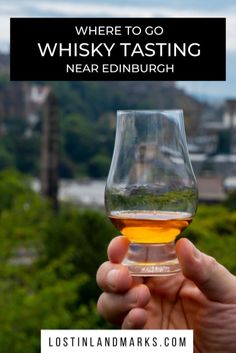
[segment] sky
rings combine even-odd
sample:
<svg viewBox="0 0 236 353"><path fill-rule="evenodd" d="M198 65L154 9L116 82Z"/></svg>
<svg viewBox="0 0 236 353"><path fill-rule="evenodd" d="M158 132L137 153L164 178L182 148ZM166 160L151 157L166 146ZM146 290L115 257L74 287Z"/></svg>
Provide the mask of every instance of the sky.
<svg viewBox="0 0 236 353"><path fill-rule="evenodd" d="M12 0L0 0L0 48L3 52L8 50L10 37L9 20L10 17L226 17L227 29L227 82L178 82L179 86L185 89L190 93L200 96L204 99L221 98L236 98L236 0L145 0L76 0Z"/></svg>

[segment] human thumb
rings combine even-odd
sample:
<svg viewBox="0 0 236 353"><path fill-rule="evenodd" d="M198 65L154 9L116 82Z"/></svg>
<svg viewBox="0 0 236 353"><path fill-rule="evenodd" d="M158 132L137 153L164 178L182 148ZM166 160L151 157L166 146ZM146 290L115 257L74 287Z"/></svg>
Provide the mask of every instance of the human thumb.
<svg viewBox="0 0 236 353"><path fill-rule="evenodd" d="M198 288L205 294L208 299L224 303L229 303L236 302L236 277L231 274L227 269L217 262L214 258L203 253L198 250L188 239L182 238L176 244L176 250L180 265L183 273L185 277L193 281Z"/></svg>

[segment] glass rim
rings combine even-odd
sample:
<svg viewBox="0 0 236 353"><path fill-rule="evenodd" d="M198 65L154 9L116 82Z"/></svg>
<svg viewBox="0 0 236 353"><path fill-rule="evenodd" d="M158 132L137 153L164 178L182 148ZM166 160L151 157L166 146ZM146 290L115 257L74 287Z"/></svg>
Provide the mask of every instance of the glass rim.
<svg viewBox="0 0 236 353"><path fill-rule="evenodd" d="M120 109L122 110L117 110L117 115L121 114L130 113L169 113L167 112L175 113L179 113L183 114L183 109L126 109L124 110Z"/></svg>

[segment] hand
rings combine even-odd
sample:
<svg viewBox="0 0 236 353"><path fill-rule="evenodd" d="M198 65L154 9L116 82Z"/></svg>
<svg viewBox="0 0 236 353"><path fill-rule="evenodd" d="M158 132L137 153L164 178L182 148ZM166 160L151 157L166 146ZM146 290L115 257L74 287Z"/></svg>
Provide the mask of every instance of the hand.
<svg viewBox="0 0 236 353"><path fill-rule="evenodd" d="M149 277L144 278L138 277L131 277L126 267L120 264L127 250L128 242L125 237L118 237L112 240L108 248L108 256L110 261L103 263L100 267L97 274L97 283L104 290L98 301L98 310L105 319L113 323L118 324L124 329L194 329L194 353L236 353L236 278L214 259L202 253L194 247L192 243L186 239L180 239L175 246L182 272L171 276Z"/></svg>

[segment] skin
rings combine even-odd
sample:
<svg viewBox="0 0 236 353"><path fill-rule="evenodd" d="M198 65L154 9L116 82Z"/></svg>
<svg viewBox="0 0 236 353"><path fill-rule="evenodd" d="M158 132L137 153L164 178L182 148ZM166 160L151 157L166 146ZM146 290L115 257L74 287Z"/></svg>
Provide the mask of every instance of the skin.
<svg viewBox="0 0 236 353"><path fill-rule="evenodd" d="M112 240L108 248L108 256L109 260L101 265L97 273L97 282L103 291L98 301L97 307L99 312L106 320L119 325L124 329L194 329L194 353L236 353L236 278L213 258L197 250L188 239L180 239L175 246L182 272L171 276L149 277L143 278L131 277L126 267L121 264L129 243L124 237L118 237Z"/></svg>

